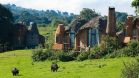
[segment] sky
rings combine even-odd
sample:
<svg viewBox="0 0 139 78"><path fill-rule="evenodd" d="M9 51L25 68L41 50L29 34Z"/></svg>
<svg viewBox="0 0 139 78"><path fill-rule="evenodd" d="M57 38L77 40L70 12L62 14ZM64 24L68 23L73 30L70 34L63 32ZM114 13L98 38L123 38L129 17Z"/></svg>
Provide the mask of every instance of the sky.
<svg viewBox="0 0 139 78"><path fill-rule="evenodd" d="M82 8L86 8L95 9L95 11L100 13L102 15L107 15L108 13L108 7L111 6L115 7L116 11L121 12L126 12L130 15L135 15L134 10L133 6L132 8L131 5L132 0L0 0L0 3L5 4L17 4L15 5L20 6L26 8L30 8L40 10L55 10L66 11L72 13L79 14L82 9Z"/></svg>

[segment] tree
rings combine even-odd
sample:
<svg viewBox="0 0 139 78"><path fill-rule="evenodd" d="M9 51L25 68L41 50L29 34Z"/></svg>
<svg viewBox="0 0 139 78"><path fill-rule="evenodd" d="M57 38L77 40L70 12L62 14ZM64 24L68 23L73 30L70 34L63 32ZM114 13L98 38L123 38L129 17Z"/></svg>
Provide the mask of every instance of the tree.
<svg viewBox="0 0 139 78"><path fill-rule="evenodd" d="M5 49L4 46L6 44L10 44L12 41L11 42L12 38L12 34L13 24L12 26L13 18L12 13L6 8L2 5L0 3L0 44L3 45L3 51Z"/></svg>
<svg viewBox="0 0 139 78"><path fill-rule="evenodd" d="M134 6L136 10L135 11L136 15L138 15L139 11L139 0L133 0L131 4L133 8Z"/></svg>
<svg viewBox="0 0 139 78"><path fill-rule="evenodd" d="M123 30L124 28L124 22L122 22L118 21L117 23L116 21L116 31L118 32Z"/></svg>
<svg viewBox="0 0 139 78"><path fill-rule="evenodd" d="M23 11L20 15L19 19L18 17L18 22L21 21L21 22L25 22L26 25L30 25L28 24L34 20L31 19L35 18L27 11Z"/></svg>
<svg viewBox="0 0 139 78"><path fill-rule="evenodd" d="M80 16L83 20L84 19L88 21L92 19L94 17L98 16L99 14L95 12L96 11L88 8L82 8L84 9L80 12Z"/></svg>

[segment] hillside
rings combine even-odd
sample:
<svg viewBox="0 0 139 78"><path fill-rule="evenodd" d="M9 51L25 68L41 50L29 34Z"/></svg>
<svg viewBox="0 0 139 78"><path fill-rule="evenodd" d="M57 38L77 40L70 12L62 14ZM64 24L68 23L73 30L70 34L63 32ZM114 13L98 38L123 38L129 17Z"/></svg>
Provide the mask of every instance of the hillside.
<svg viewBox="0 0 139 78"><path fill-rule="evenodd" d="M27 24L31 21L33 21L40 24L49 24L53 21L57 20L64 21L64 23L68 24L70 22L72 22L70 21L74 18L74 14L73 13L63 12L62 12L58 10L57 11L53 10L40 10L30 9L24 8L17 6L14 4L5 4L4 6L10 10L13 14L14 18L14 21L17 22L21 21L27 23Z"/></svg>

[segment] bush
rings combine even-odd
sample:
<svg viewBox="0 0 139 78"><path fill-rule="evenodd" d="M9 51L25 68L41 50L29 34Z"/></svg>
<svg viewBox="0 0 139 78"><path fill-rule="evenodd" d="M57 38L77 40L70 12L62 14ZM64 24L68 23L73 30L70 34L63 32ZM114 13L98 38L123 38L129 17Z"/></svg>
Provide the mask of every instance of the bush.
<svg viewBox="0 0 139 78"><path fill-rule="evenodd" d="M106 53L105 49L102 48L102 46L97 46L99 45L95 46L92 48L91 49L89 54L88 59L98 59L106 55L105 51Z"/></svg>
<svg viewBox="0 0 139 78"><path fill-rule="evenodd" d="M40 48L37 49L33 50L32 55L33 62L34 61L43 61L47 59L48 57L47 53L42 51L44 50Z"/></svg>
<svg viewBox="0 0 139 78"><path fill-rule="evenodd" d="M90 53L88 52L82 52L78 55L77 59L78 61L82 61L88 59L88 57Z"/></svg>
<svg viewBox="0 0 139 78"><path fill-rule="evenodd" d="M118 41L116 37L103 36L101 42L100 47L104 54L105 55L109 54L113 52L117 49L119 48L118 43Z"/></svg>
<svg viewBox="0 0 139 78"><path fill-rule="evenodd" d="M137 61L130 63L128 63L128 65L124 63L124 69L122 71L122 76L121 74L122 78L139 78L139 61L137 59Z"/></svg>
<svg viewBox="0 0 139 78"><path fill-rule="evenodd" d="M116 57L120 57L131 56L131 49L128 47L124 47L124 48L117 50L116 50L107 57L113 58Z"/></svg>
<svg viewBox="0 0 139 78"><path fill-rule="evenodd" d="M130 57L137 56L139 53L139 41L133 40L131 42L127 44L128 45L123 48L116 50L112 53L111 52L110 57L115 57L128 56L132 56Z"/></svg>
<svg viewBox="0 0 139 78"><path fill-rule="evenodd" d="M74 54L70 53L61 52L59 55L59 60L63 62L65 62L75 60Z"/></svg>

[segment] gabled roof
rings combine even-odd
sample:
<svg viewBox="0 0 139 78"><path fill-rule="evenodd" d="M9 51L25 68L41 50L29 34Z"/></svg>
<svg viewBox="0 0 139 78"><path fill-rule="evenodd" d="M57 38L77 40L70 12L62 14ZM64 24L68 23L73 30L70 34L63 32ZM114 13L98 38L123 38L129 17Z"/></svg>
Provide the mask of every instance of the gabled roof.
<svg viewBox="0 0 139 78"><path fill-rule="evenodd" d="M69 29L70 29L76 32L78 31L80 27L84 25L87 21L86 21L82 19L78 18L79 19L74 19L69 25Z"/></svg>
<svg viewBox="0 0 139 78"><path fill-rule="evenodd" d="M77 33L81 31L82 30L91 28L95 28L95 27L99 29L99 31L102 31L100 32L105 33L106 26L107 24L107 20L103 19L103 17L99 16L97 17L96 17L92 19L88 22L86 23L82 26L80 28Z"/></svg>
<svg viewBox="0 0 139 78"><path fill-rule="evenodd" d="M92 19L81 27L80 30L82 30L88 28L92 28L96 26L98 26L100 17L98 17L100 16L96 17Z"/></svg>
<svg viewBox="0 0 139 78"><path fill-rule="evenodd" d="M104 33L106 28L107 22L107 20L100 16L98 16L91 19L91 20L87 22L87 21L84 20L79 18L80 19L77 19L73 20L69 26L70 28L69 29L73 31L77 34L78 33L82 30L92 28L97 27L100 29L98 30Z"/></svg>

